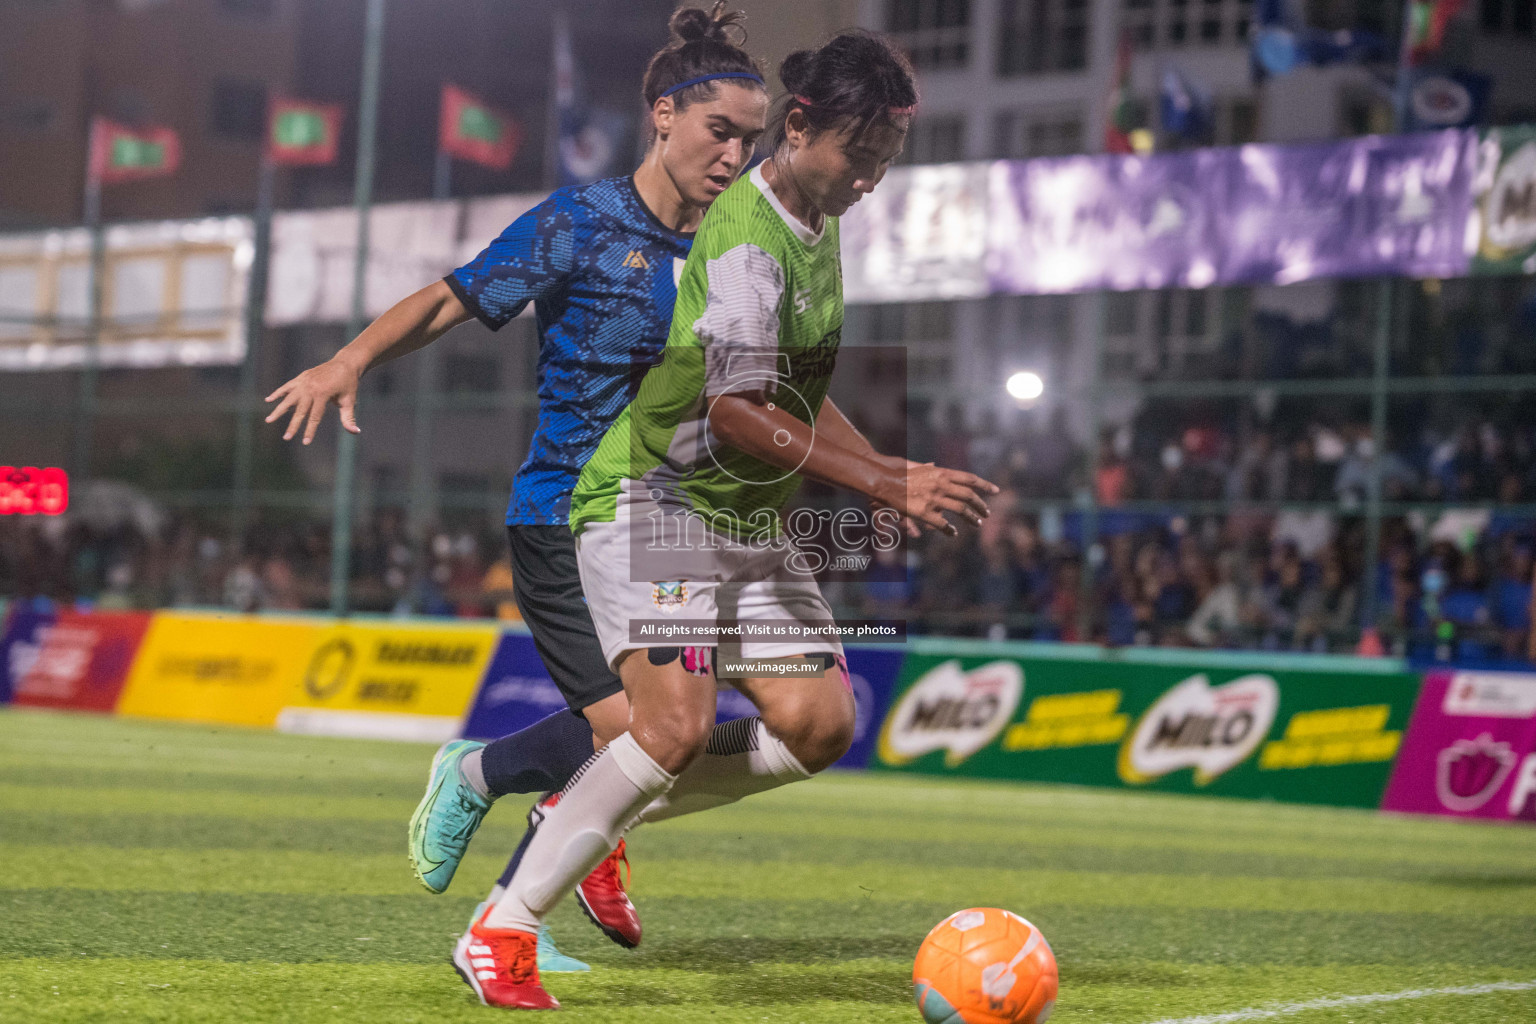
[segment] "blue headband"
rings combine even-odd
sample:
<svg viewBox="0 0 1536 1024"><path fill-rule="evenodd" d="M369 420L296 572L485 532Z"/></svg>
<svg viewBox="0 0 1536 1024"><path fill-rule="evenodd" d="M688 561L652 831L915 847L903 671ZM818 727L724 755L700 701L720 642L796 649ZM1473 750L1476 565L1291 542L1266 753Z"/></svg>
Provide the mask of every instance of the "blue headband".
<svg viewBox="0 0 1536 1024"><path fill-rule="evenodd" d="M667 97L680 90L691 86L719 79L748 79L761 85L765 84L763 78L755 73L739 72L724 72L709 74L686 80L671 87L662 93L658 99Z"/></svg>

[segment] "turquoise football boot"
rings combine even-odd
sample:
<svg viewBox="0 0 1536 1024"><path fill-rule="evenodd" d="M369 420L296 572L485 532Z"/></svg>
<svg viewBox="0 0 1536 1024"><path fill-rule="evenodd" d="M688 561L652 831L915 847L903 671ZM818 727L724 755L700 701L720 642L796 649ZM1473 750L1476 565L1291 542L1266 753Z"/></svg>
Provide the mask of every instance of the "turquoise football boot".
<svg viewBox="0 0 1536 1024"><path fill-rule="evenodd" d="M555 945L547 926L541 924L537 937L538 966L541 973L574 973L591 971L590 966L586 963L562 953Z"/></svg>
<svg viewBox="0 0 1536 1024"><path fill-rule="evenodd" d="M454 740L441 747L434 758L426 792L410 821L408 850L413 872L420 883L432 893L443 893L450 883L471 839L490 808L492 801L481 796L464 779L458 767L464 755L485 745L476 741Z"/></svg>
<svg viewBox="0 0 1536 1024"><path fill-rule="evenodd" d="M588 964L562 953L555 945L547 926L541 925L537 935L538 968L541 973L568 973L587 972L591 970ZM470 921L470 928L479 920L488 906L488 902L483 901L476 906ZM472 939L467 929L459 941L459 947L466 947Z"/></svg>

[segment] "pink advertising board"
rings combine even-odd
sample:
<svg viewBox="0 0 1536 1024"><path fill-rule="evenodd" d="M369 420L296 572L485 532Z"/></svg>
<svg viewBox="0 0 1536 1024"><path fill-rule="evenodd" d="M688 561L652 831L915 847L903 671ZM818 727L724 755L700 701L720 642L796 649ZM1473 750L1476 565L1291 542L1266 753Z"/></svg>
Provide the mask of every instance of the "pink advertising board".
<svg viewBox="0 0 1536 1024"><path fill-rule="evenodd" d="M1536 674L1469 671L1434 671L1427 675L1381 805L1384 810L1491 819L1536 821Z"/></svg>

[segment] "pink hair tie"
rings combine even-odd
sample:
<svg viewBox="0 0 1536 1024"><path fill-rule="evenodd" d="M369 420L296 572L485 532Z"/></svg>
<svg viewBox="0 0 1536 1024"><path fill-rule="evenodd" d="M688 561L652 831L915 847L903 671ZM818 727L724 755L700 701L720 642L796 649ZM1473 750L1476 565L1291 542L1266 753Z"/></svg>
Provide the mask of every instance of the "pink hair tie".
<svg viewBox="0 0 1536 1024"><path fill-rule="evenodd" d="M913 115L918 107L915 104L907 107L888 107L888 113L893 116L908 115ZM798 94L794 94L794 99L803 106L810 107L814 105L811 99L805 96Z"/></svg>

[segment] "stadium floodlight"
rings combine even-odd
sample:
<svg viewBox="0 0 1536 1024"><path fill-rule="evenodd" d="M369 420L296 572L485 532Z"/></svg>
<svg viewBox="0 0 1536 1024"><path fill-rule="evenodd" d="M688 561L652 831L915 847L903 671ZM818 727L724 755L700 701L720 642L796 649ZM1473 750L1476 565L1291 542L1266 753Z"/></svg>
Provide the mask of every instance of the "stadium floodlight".
<svg viewBox="0 0 1536 1024"><path fill-rule="evenodd" d="M1038 373L1030 371L1020 371L1011 375L1007 380L1005 386L1009 395L1018 401L1032 401L1039 398L1043 393L1044 387L1043 380Z"/></svg>

